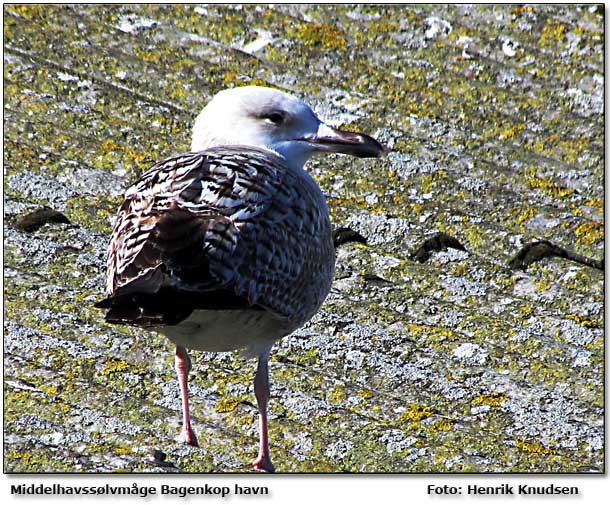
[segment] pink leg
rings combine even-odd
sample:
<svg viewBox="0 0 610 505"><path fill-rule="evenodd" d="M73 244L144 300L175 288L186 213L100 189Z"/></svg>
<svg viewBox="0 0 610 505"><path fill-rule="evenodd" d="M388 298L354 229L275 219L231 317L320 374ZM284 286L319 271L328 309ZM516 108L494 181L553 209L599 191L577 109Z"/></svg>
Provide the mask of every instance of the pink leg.
<svg viewBox="0 0 610 505"><path fill-rule="evenodd" d="M185 348L181 346L176 346L175 365L179 382L181 394L183 415L183 427L178 439L192 446L198 447L198 443L197 438L191 426L190 419L188 399L188 374L191 368L191 361Z"/></svg>
<svg viewBox="0 0 610 505"><path fill-rule="evenodd" d="M269 353L267 352L259 356L257 371L255 376L254 385L255 395L257 400L259 412L259 430L260 438L259 453L257 458L252 463L255 469L273 473L274 467L271 461L268 440L267 415L267 405L270 393L269 389L268 364Z"/></svg>

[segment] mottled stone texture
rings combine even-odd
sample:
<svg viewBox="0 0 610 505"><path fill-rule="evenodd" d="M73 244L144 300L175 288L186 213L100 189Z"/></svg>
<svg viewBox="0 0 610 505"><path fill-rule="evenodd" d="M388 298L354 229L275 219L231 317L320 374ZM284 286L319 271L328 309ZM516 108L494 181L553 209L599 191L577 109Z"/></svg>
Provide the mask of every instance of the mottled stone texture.
<svg viewBox="0 0 610 505"><path fill-rule="evenodd" d="M598 260L604 256L603 6L347 6L283 5L269 6L90 6L12 5L4 11L4 230L5 472L247 472L257 446L255 402L252 387L254 363L234 354L193 353L192 412L202 448L196 449L174 442L181 416L171 346L158 334L106 325L93 303L102 296L105 247L122 191L156 160L188 149L191 124L197 111L220 89L249 83L274 85L302 97L333 124L373 133L393 151L383 160L319 159L307 165L327 196L335 226L348 226L368 239L368 246L351 243L340 248L335 284L326 304L312 322L276 346L271 363L270 437L277 470L289 472L603 472L604 272L559 259L544 259L523 272L509 270L507 263L525 243L542 238ZM424 264L410 259L417 245L438 231L458 239L466 250L434 251ZM20 216L44 206L66 215L28 231L18 225Z"/></svg>

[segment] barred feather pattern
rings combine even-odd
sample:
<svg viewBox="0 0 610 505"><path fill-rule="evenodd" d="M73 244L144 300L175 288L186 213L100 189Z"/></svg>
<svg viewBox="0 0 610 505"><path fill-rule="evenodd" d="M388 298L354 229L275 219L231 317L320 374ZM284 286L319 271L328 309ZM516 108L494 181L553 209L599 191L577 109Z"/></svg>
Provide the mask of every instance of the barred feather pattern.
<svg viewBox="0 0 610 505"><path fill-rule="evenodd" d="M335 256L326 202L317 184L304 170L291 168L282 157L269 150L248 146L219 146L200 152L181 154L156 164L128 189L117 216L108 253L107 292L110 298L129 293L154 293L165 286L194 294L229 290L284 322L284 327L291 331L305 323L317 310L329 292L334 269Z"/></svg>

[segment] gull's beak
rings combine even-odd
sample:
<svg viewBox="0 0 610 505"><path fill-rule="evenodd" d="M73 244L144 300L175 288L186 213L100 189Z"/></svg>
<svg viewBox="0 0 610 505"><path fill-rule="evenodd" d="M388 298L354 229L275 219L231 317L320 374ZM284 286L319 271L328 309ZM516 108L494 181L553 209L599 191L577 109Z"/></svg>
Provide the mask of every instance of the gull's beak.
<svg viewBox="0 0 610 505"><path fill-rule="evenodd" d="M385 152L384 147L375 139L365 134L335 129L321 122L315 135L302 139L312 145L316 151L340 153L363 158L370 157L378 157Z"/></svg>

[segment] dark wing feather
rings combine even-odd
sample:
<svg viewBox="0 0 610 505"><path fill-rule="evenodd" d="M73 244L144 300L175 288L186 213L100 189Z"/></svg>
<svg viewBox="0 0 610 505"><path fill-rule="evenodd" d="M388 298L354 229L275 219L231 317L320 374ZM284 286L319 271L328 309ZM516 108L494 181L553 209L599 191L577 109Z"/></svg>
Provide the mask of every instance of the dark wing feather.
<svg viewBox="0 0 610 505"><path fill-rule="evenodd" d="M326 205L319 189L307 174L290 170L280 157L268 151L249 147L232 146L176 156L154 166L128 190L118 214L109 248L107 286L108 298L97 306L111 308L106 318L115 322L131 322L135 324L173 324L196 308L264 308L277 316L301 324L315 312L328 292L334 265L334 254Z"/></svg>

